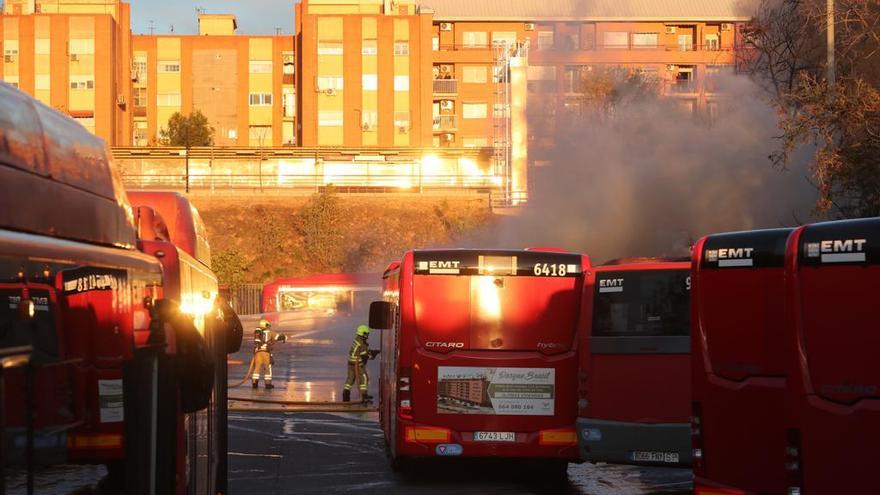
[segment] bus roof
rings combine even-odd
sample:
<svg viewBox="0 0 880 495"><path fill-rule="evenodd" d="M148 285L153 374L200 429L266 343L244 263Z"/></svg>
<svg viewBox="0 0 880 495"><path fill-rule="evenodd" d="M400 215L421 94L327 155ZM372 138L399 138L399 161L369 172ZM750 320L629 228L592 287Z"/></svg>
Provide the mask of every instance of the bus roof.
<svg viewBox="0 0 880 495"><path fill-rule="evenodd" d="M689 257L633 257L629 258L620 258L609 260L600 266L614 266L625 265L648 264L680 263L689 263L692 259Z"/></svg>
<svg viewBox="0 0 880 495"><path fill-rule="evenodd" d="M707 237L702 245L701 262L701 269L740 267L752 268L769 267L783 267L787 240L793 229L789 228L772 229L715 234Z"/></svg>
<svg viewBox="0 0 880 495"><path fill-rule="evenodd" d="M566 252L539 251L522 249L431 249L412 251L415 274L444 275L533 275L545 267L553 267L553 275L556 276L556 266L563 266L562 276L579 276L582 272L582 260L587 259L584 255Z"/></svg>
<svg viewBox="0 0 880 495"><path fill-rule="evenodd" d="M134 206L147 206L151 208L161 216L171 237L171 242L209 268L211 265L210 247L205 226L197 210L185 196L175 192L158 192L130 191L127 196Z"/></svg>
<svg viewBox="0 0 880 495"><path fill-rule="evenodd" d="M134 247L136 238L131 209L125 197L120 178L115 172L105 143L70 118L46 106L10 85L0 83L0 179L5 191L0 197L0 227L79 241L130 248Z"/></svg>

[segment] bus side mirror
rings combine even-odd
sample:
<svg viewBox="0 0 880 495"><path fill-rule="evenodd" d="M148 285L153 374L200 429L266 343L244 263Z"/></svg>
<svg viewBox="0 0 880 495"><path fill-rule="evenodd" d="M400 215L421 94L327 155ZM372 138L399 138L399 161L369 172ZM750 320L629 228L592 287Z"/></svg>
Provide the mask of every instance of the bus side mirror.
<svg viewBox="0 0 880 495"><path fill-rule="evenodd" d="M369 321L369 327L374 329L383 330L391 329L392 325L391 323L392 305L386 301L375 301L370 304Z"/></svg>

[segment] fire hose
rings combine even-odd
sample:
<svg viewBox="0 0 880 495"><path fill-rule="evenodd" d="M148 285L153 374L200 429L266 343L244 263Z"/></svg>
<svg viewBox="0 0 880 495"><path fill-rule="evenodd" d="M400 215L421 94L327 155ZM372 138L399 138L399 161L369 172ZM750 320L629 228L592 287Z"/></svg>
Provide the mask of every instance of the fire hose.
<svg viewBox="0 0 880 495"><path fill-rule="evenodd" d="M244 384L251 377L255 367L255 361L256 353L254 353L251 360L247 371L243 379L232 386L227 383L227 389L236 388Z"/></svg>

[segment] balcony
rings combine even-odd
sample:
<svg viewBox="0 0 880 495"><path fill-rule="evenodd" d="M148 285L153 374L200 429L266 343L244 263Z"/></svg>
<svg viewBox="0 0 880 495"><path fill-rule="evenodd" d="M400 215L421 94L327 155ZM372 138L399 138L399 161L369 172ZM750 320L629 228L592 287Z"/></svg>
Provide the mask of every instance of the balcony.
<svg viewBox="0 0 880 495"><path fill-rule="evenodd" d="M450 95L454 95L458 93L457 84L458 86L458 81L455 79L433 79L433 94Z"/></svg>
<svg viewBox="0 0 880 495"><path fill-rule="evenodd" d="M691 80L677 80L673 81L670 81L668 85L668 93L673 94L691 94L697 92L697 87L695 81Z"/></svg>
<svg viewBox="0 0 880 495"><path fill-rule="evenodd" d="M445 115L435 115L433 118L433 124L432 129L435 131L449 131L456 130L457 126L456 115L443 114Z"/></svg>

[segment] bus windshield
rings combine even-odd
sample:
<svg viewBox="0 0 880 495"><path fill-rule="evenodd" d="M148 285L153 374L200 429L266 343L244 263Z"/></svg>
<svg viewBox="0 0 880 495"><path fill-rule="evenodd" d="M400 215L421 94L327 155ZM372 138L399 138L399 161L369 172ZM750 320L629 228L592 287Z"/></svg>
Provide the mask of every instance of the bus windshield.
<svg viewBox="0 0 880 495"><path fill-rule="evenodd" d="M648 270L637 271L601 272L596 275L596 292L594 302L593 336L604 337L628 337L689 336L689 296L690 276L688 270Z"/></svg>

